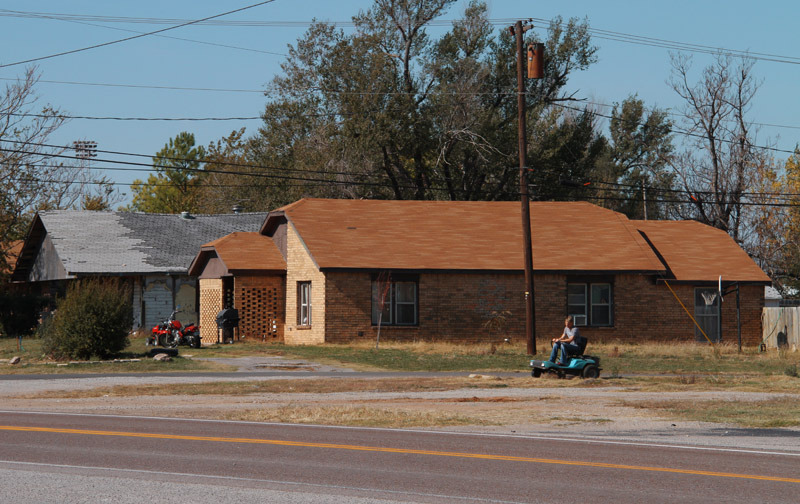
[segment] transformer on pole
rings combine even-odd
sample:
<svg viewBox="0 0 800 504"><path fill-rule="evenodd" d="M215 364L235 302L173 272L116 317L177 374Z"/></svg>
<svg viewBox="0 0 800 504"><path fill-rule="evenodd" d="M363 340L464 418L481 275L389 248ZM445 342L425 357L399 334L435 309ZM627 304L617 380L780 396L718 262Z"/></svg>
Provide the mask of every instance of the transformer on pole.
<svg viewBox="0 0 800 504"><path fill-rule="evenodd" d="M518 109L519 119L519 174L523 243L525 284L526 329L527 352L531 355L536 354L535 327L535 311L530 206L530 200L528 192L527 172L526 105L525 99L526 93L525 72L523 38L524 31L531 29L533 25L523 26L522 21L517 21L514 26L510 27L510 32L516 37L517 59ZM527 78L541 78L543 74L543 44L532 44L528 49Z"/></svg>

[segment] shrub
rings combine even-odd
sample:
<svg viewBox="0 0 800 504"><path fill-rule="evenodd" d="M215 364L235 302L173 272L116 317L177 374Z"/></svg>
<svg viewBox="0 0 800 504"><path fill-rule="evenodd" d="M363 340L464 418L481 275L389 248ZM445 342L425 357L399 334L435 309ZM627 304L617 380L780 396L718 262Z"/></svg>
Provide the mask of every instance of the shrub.
<svg viewBox="0 0 800 504"><path fill-rule="evenodd" d="M32 334L36 328L38 323L40 310L45 306L46 302L45 298L36 295L16 292L4 292L0 291L0 335L7 337L11 337L26 336Z"/></svg>
<svg viewBox="0 0 800 504"><path fill-rule="evenodd" d="M71 358L78 359L88 359L94 356L104 359L120 352L129 344L128 333L131 326L132 312L129 289L123 288L115 281L91 279L73 283L68 289L66 295L58 301L55 313L51 321L42 327L43 349L45 353L57 359Z"/></svg>

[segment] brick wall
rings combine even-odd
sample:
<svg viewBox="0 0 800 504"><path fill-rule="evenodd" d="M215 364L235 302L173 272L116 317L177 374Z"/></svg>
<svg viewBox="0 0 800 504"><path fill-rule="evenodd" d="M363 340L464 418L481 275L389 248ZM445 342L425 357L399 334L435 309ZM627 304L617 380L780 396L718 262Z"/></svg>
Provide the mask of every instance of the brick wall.
<svg viewBox="0 0 800 504"><path fill-rule="evenodd" d="M258 341L277 342L284 342L284 320L286 295L285 290L285 281L283 275L270 275L268 276L237 276L234 280L234 305L238 311L240 319L239 328L240 336Z"/></svg>
<svg viewBox="0 0 800 504"><path fill-rule="evenodd" d="M286 233L287 253L286 260L287 264L285 305L286 311L284 337L285 343L297 345L304 344L321 344L325 342L325 333L326 311L325 300L326 278L316 265L296 231L291 224L286 224ZM311 282L311 327L298 326L298 299L297 286L298 282ZM370 295L368 290L366 294L368 301Z"/></svg>
<svg viewBox="0 0 800 504"><path fill-rule="evenodd" d="M468 274L424 273L419 275L418 312L419 325L414 327L392 326L382 326L380 332L381 340L407 341L455 341L462 342L499 341L508 334L514 337L524 337L524 306L522 296L523 282L520 275L510 274ZM327 272L326 277L326 298L328 302L326 309L326 342L343 342L358 339L376 339L377 329L371 322L371 273ZM512 313L507 317L504 330L491 330L485 326L494 314L498 314L507 309Z"/></svg>
<svg viewBox="0 0 800 504"><path fill-rule="evenodd" d="M582 328L583 335L601 341L636 341L643 338L662 341L695 341L695 325L667 286L662 282L655 283L652 277L639 275L618 275L614 282L614 294L615 298L614 317L614 328ZM741 291L742 344L755 345L761 341L761 313L763 306L764 286L742 286ZM724 300L722 314L722 342L737 342L737 330L735 294L730 294ZM694 316L694 299L695 285L669 285L689 312Z"/></svg>
<svg viewBox="0 0 800 504"><path fill-rule="evenodd" d="M525 338L524 280L522 274L458 273L421 273L419 277L419 325L415 327L382 326L380 336L382 340L427 341L435 340L464 342L499 341L506 335L516 340ZM582 327L581 332L591 340L634 342L643 339L665 341L695 341L695 325L666 286L649 276L629 274L614 276L614 327ZM326 277L326 342L344 342L359 339L375 340L377 328L371 325L371 273L327 272ZM535 279L536 333L540 343L561 334L567 309L567 276L552 274L536 274ZM756 345L761 339L761 309L763 305L763 286L743 286L741 292L742 336L744 345ZM735 342L737 338L735 296L730 294L723 304L722 341ZM694 285L672 285L686 307L694 314ZM487 329L486 324L493 314L504 310L511 312L502 331Z"/></svg>

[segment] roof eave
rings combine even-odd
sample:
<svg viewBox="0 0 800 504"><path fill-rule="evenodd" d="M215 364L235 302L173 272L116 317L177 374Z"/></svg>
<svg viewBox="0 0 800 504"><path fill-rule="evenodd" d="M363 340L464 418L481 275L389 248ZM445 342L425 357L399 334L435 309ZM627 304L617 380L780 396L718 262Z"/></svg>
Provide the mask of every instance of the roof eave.
<svg viewBox="0 0 800 504"><path fill-rule="evenodd" d="M284 211L279 210L277 211L270 212L261 227L259 231L260 235L270 236L281 222L282 219L285 220L287 219Z"/></svg>

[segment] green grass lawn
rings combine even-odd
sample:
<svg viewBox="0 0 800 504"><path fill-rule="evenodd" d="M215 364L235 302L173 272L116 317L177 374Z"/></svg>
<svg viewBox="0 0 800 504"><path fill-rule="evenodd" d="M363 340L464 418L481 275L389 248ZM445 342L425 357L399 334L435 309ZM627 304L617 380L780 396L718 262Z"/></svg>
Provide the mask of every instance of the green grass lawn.
<svg viewBox="0 0 800 504"><path fill-rule="evenodd" d="M463 345L418 343L414 344L384 344L378 349L363 344L345 345L300 346L267 345L258 351L268 354L276 354L363 369L380 369L404 371L527 371L530 358L545 359L549 358L549 350L544 343L539 343L537 356L528 356L523 345ZM600 358L604 376L639 374L685 374L708 375L731 373L750 375L768 375L797 374L800 353L770 351L762 354L755 349L746 349L740 354L734 346L709 346L691 343L687 344L595 345L586 352ZM218 348L215 352L223 353L227 348Z"/></svg>
<svg viewBox="0 0 800 504"><path fill-rule="evenodd" d="M34 338L24 338L20 343L17 339L0 338L0 361L7 360L19 355L21 362L16 365L0 362L0 374L61 374L84 373L108 373L202 371L233 371L235 367L197 360L187 357L191 354L198 355L202 350L180 348L180 355L168 362L157 362L148 357L149 348L145 346L145 338L133 338L129 347L114 360L106 361L93 360L86 362L55 362L43 355L41 340Z"/></svg>
<svg viewBox="0 0 800 504"><path fill-rule="evenodd" d="M37 372L41 369L54 369L46 372L74 372L78 368L91 372L170 370L203 370L213 368L209 363L194 358L259 356L276 355L365 370L418 371L527 372L529 359L523 344L485 344L463 345L440 343L383 343L378 350L370 343L292 346L254 342L237 342L233 344L205 346L199 350L180 346L180 357L169 363L155 363L145 357L148 351L143 338L133 338L130 345L120 357L124 359L143 358L142 362L134 363L123 362L102 364L58 366L51 363L42 354L40 340L27 337L19 348L17 340L0 338L0 360L19 355L23 365L13 366L0 362L0 373ZM696 375L700 376L729 375L756 376L784 375L797 377L800 366L800 353L774 350L762 353L753 348L747 348L740 354L734 346L726 345L711 346L693 343L679 344L617 344L593 344L587 352L601 358L602 377L611 378L623 375ZM539 341L537 359L546 359L550 352L547 344Z"/></svg>

